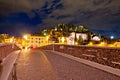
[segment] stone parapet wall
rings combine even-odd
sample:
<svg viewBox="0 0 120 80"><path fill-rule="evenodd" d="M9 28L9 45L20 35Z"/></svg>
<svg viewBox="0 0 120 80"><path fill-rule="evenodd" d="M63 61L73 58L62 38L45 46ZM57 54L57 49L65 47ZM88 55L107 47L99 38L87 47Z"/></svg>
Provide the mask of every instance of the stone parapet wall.
<svg viewBox="0 0 120 80"><path fill-rule="evenodd" d="M67 54L73 55L73 56L82 58L88 60L96 62L101 64L110 66L115 68L119 68L120 70L120 48L101 47L84 46L79 46L69 45L65 45L53 44L55 45L50 45L42 47L40 48L42 49L49 50L53 50L61 52Z"/></svg>
<svg viewBox="0 0 120 80"><path fill-rule="evenodd" d="M4 44L0 45L0 63L1 63L3 59L9 55L12 51L19 50L20 48L14 44Z"/></svg>

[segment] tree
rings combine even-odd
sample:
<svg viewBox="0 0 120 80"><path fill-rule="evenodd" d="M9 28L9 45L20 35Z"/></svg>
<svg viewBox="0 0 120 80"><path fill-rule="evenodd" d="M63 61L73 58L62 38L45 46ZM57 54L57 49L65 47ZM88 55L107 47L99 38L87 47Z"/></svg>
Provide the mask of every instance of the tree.
<svg viewBox="0 0 120 80"><path fill-rule="evenodd" d="M0 35L0 43L3 43L4 41L4 37Z"/></svg>
<svg viewBox="0 0 120 80"><path fill-rule="evenodd" d="M77 26L76 28L76 32L85 33L86 33L90 32L88 28L84 26Z"/></svg>
<svg viewBox="0 0 120 80"><path fill-rule="evenodd" d="M69 36L69 30L68 25L63 24L59 24L58 26L57 24L57 32L61 33L60 34L60 36L64 36L65 37Z"/></svg>

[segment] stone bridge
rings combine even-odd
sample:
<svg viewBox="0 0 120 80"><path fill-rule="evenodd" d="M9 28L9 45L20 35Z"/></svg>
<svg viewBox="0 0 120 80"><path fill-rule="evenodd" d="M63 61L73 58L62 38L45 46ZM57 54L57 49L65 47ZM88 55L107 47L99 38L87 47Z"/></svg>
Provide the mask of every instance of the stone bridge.
<svg viewBox="0 0 120 80"><path fill-rule="evenodd" d="M54 44L53 45L49 45L47 46L41 47L41 49L50 50L52 50L60 52L71 55L73 56L82 58L88 60L96 62L101 64L110 66L116 68L120 69L120 48L110 47L99 47L93 46L95 47L91 46L83 46L85 45L81 46L68 45Z"/></svg>
<svg viewBox="0 0 120 80"><path fill-rule="evenodd" d="M6 43L7 44L0 44L0 63L1 63L3 59L9 55L12 51L19 50L20 48L14 44L10 44Z"/></svg>
<svg viewBox="0 0 120 80"><path fill-rule="evenodd" d="M35 49L25 50L18 50L21 49L14 44L1 44L0 47L0 61L1 59L0 68L0 80L120 80L120 48L116 48L100 47L80 46L69 45L57 44L53 44L45 46L40 47Z"/></svg>
<svg viewBox="0 0 120 80"><path fill-rule="evenodd" d="M7 79L13 70L12 70L14 66L15 62L15 57L18 55L16 54L11 53L13 52L21 49L17 46L18 45L7 43L3 44L0 44L0 80L7 80ZM12 80L13 80L13 79L12 78Z"/></svg>

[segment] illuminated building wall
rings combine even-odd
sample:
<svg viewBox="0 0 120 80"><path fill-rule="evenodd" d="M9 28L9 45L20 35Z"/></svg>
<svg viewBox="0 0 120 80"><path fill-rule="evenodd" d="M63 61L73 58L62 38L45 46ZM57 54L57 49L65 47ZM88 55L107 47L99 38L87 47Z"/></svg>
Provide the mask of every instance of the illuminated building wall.
<svg viewBox="0 0 120 80"><path fill-rule="evenodd" d="M67 38L67 44L74 45L74 44L77 44L75 43L75 37L78 39L80 39L81 38L82 40L88 40L88 35L84 33L77 33L75 34L75 32L72 32L69 37ZM76 35L76 36L75 36Z"/></svg>
<svg viewBox="0 0 120 80"><path fill-rule="evenodd" d="M26 40L26 46L28 47L33 46L34 47L38 47L43 46L48 44L47 37L39 36L28 36L28 38Z"/></svg>

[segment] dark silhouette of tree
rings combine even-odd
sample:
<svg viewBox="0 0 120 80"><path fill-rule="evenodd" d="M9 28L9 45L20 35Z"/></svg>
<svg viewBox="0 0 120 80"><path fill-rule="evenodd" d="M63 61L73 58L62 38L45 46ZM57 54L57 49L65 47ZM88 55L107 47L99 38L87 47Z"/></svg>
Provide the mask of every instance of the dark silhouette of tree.
<svg viewBox="0 0 120 80"><path fill-rule="evenodd" d="M4 37L0 35L0 43L3 43L4 41Z"/></svg>

